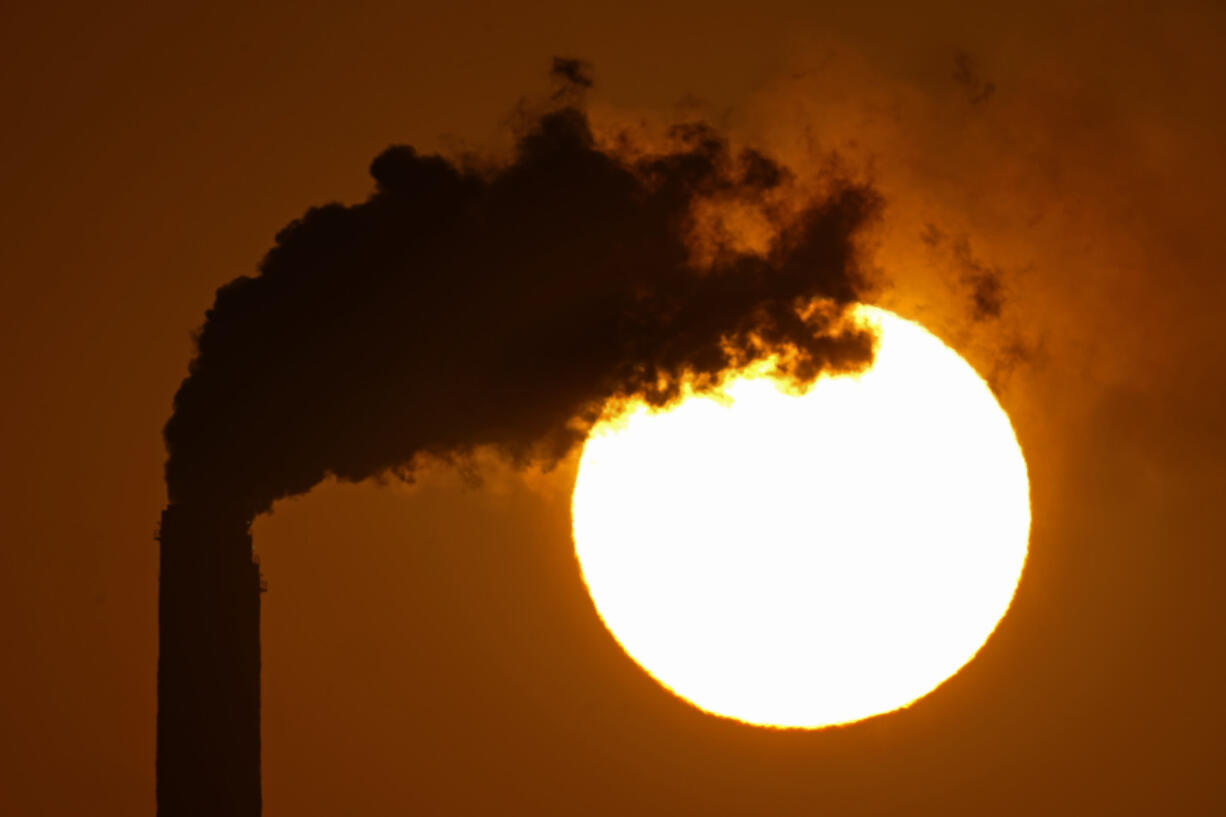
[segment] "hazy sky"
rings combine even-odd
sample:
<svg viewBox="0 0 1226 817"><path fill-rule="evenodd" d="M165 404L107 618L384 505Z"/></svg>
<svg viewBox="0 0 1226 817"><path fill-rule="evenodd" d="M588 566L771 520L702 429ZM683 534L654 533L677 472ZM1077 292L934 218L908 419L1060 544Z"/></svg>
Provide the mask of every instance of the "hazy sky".
<svg viewBox="0 0 1226 817"><path fill-rule="evenodd" d="M0 519L0 736L0 811L16 814L151 814L153 807L157 553L153 535L164 500L162 426L216 287L253 269L279 229L314 203L361 200L371 189L368 162L392 141L448 152L505 152L518 103L548 94L547 70L555 53L585 58L596 67L590 112L597 127L646 130L698 115L802 168L835 161L882 192L887 208L873 239L882 303L927 323L996 380L1030 463L1034 508L1031 557L1012 610L976 661L935 693L903 712L816 734L762 731L703 715L663 691L624 656L596 619L570 552L568 504L573 462L546 476L493 470L480 488L449 472L428 473L416 487L327 484L257 520L255 538L270 588L263 598L265 814L278 815L464 813L603 814L1212 814L1226 809L1223 605L1226 375L1221 269L1226 15L1214 4L874 5L763 2L684 4L135 4L0 12L3 219L0 246L0 437L4 506ZM974 281L988 271L1005 283L1000 317L975 320Z"/></svg>

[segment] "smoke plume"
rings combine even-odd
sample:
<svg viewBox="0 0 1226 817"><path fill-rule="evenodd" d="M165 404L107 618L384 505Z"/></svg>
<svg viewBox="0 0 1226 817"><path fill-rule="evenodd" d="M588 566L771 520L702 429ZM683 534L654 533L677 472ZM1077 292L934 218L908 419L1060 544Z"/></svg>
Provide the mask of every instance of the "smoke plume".
<svg viewBox="0 0 1226 817"><path fill-rule="evenodd" d="M157 799L159 817L260 814L260 575L251 550L250 521L280 497L306 492L328 474L355 481L392 471L407 473L422 455L460 456L479 446L492 446L519 462L556 460L584 438L610 401L640 399L662 406L685 388L710 389L731 369L768 357L784 377L804 384L824 370L864 366L872 356L872 336L839 320L866 287L856 260L856 233L879 209L872 190L829 178L809 197L786 168L754 151L735 152L719 134L699 123L676 129L670 147L648 151L622 138L606 148L595 138L581 104L591 73L577 60L555 60L551 108L525 122L512 158L496 167L471 165L392 146L371 163L376 190L363 204L316 207L283 229L255 275L222 286L197 338L198 349L166 427L168 504L160 530Z"/></svg>
<svg viewBox="0 0 1226 817"><path fill-rule="evenodd" d="M825 370L859 368L872 358L872 336L839 323L844 307L862 297L867 281L857 262L857 233L879 210L878 196L868 187L830 178L807 196L789 169L754 151L739 151L704 124L675 128L668 148L648 150L597 141L581 104L590 73L577 61L555 60L553 106L524 125L511 159L492 169L392 146L371 163L376 190L362 204L317 206L282 230L254 276L239 277L221 288L198 336L198 353L178 393L165 435L169 453L166 475L171 503L230 510L250 519L281 497L305 492L327 475L354 481L412 467L415 458L493 445L518 461L558 458L580 441L609 400L640 398L659 406L677 397L683 383L711 388L728 369L773 356L781 373L803 383ZM697 213L752 213L767 236L752 247L736 240L719 217L698 219Z"/></svg>

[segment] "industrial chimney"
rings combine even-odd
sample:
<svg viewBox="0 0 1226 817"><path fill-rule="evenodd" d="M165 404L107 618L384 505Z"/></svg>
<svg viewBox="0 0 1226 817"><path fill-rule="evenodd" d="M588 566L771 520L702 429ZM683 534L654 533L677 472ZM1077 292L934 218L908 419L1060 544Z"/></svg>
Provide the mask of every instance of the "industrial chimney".
<svg viewBox="0 0 1226 817"><path fill-rule="evenodd" d="M162 817L259 817L262 805L260 769L260 573L253 556L249 520L238 514L174 503L163 511L159 534L160 560L157 755L157 814Z"/></svg>

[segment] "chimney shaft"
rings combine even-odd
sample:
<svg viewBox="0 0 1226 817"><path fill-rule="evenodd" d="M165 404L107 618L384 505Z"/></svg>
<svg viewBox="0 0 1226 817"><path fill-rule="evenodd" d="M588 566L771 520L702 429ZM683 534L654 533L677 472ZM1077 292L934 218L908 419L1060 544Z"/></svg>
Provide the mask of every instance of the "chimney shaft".
<svg viewBox="0 0 1226 817"><path fill-rule="evenodd" d="M163 512L160 533L159 642L157 740L157 814L161 817L259 817L262 805L260 771L260 574L253 557L249 521L241 514L219 512L173 504Z"/></svg>

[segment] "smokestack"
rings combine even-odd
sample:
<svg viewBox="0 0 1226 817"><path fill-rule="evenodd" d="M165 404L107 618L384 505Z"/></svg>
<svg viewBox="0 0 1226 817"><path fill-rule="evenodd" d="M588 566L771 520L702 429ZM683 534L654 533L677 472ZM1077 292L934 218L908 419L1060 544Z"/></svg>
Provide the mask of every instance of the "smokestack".
<svg viewBox="0 0 1226 817"><path fill-rule="evenodd" d="M169 504L162 518L158 740L158 812L161 817L260 813L259 653L259 573L252 559L250 523L278 499L306 492L328 475L351 481L410 471L416 458L492 446L516 462L555 462L583 440L609 400L644 400L659 407L679 397L685 384L709 390L735 367L771 357L780 375L804 384L824 371L858 369L871 361L873 337L841 321L846 308L861 299L866 283L857 262L856 233L879 212L873 190L833 177L803 188L788 169L753 151L733 152L720 134L700 123L677 128L669 149L652 151L598 146L580 104L591 74L582 62L555 60L553 105L521 132L513 160L497 168L472 168L401 146L386 149L370 166L377 189L363 204L316 207L283 229L256 274L222 286L197 338L197 351L165 429ZM727 214L752 215L754 241L740 241Z"/></svg>
<svg viewBox="0 0 1226 817"><path fill-rule="evenodd" d="M160 577L157 748L157 802L159 815L258 817L261 811L260 748L260 574L253 557L249 523L239 516L204 507L173 504L163 512L159 536L161 547Z"/></svg>

